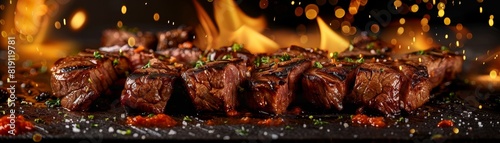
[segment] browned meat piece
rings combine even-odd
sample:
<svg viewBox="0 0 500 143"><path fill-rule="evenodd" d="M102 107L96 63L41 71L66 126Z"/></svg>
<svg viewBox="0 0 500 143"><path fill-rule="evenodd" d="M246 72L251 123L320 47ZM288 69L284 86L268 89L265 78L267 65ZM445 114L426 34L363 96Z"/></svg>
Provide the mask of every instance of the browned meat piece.
<svg viewBox="0 0 500 143"><path fill-rule="evenodd" d="M246 78L247 67L244 61L240 59L233 58L229 60L224 60L209 62L204 65L197 64L197 67L190 69L181 74L183 79L184 79L186 87L194 105L198 111L219 111L226 112L226 114L231 116L237 114L236 108L239 104L238 99L238 94L239 87Z"/></svg>
<svg viewBox="0 0 500 143"><path fill-rule="evenodd" d="M314 105L321 108L326 109L336 108L338 110L342 110L344 97L349 95L351 93L355 76L353 72L357 65L358 64L346 63L334 63L336 64L325 65L321 65L324 67L315 67L308 70L304 72L302 80L303 96L307 100Z"/></svg>
<svg viewBox="0 0 500 143"><path fill-rule="evenodd" d="M387 115L400 113L400 98L404 95L407 88L408 79L406 77L403 73L389 65L381 63L362 63L358 68L356 72L356 76L354 84L353 93L349 98L349 100L363 107L367 107L372 110L378 111Z"/></svg>
<svg viewBox="0 0 500 143"><path fill-rule="evenodd" d="M280 59L272 59L261 57L259 62L255 62L261 64L260 68L254 70L249 81L249 87L251 91L251 94L246 96L247 103L250 108L256 110L276 114L283 114L298 92L300 88L299 82L302 77L302 73L311 66L311 61L301 58L300 58L280 57Z"/></svg>
<svg viewBox="0 0 500 143"><path fill-rule="evenodd" d="M355 37L352 41L352 45L342 53L339 53L339 57L359 57L357 56L362 55L365 57L382 57L382 58L386 57L391 54L392 48L393 46L382 41L373 36L369 36L366 32L362 32L361 34Z"/></svg>
<svg viewBox="0 0 500 143"><path fill-rule="evenodd" d="M142 46L148 49L156 49L157 43L158 45L158 40L156 36L153 33L149 32L134 32L131 30L127 31L123 29L108 29L104 31L103 32L101 39L101 46L107 47L112 46L116 46L114 45L121 46L128 45L128 39L130 38L134 38L135 43L136 44L132 46Z"/></svg>
<svg viewBox="0 0 500 143"><path fill-rule="evenodd" d="M73 111L84 111L88 110L93 101L99 97L117 78L112 62L109 58L105 57L95 58L97 57L81 56L73 56L64 58L57 60L51 70L52 74L51 79L51 86L55 96L61 98L62 98L61 103L64 108Z"/></svg>
<svg viewBox="0 0 500 143"><path fill-rule="evenodd" d="M175 63L176 62L181 63L186 65L193 66L199 59L202 52L199 48L193 47L191 48L170 48L165 50L157 51L156 53L160 55L164 56L168 58L173 58Z"/></svg>
<svg viewBox="0 0 500 143"><path fill-rule="evenodd" d="M156 33L159 40L158 44L156 49L159 51L168 49L173 48L191 48L192 44L191 42L195 39L194 38L195 34L193 28L189 27L180 27L177 29L171 30L169 31Z"/></svg>
<svg viewBox="0 0 500 143"><path fill-rule="evenodd" d="M293 57L302 57L312 61L320 60L324 59L328 59L328 53L325 51L319 50L317 49L305 48L294 45L291 46L287 48L281 48L281 49L272 55L277 56L282 55L285 53Z"/></svg>
<svg viewBox="0 0 500 143"><path fill-rule="evenodd" d="M429 50L424 51L420 51L409 54L404 59L412 61L426 67L429 75L429 79L433 88L438 86L446 80L450 80L455 78L457 74L461 72L463 61L461 56L454 54L448 52L443 50L433 48Z"/></svg>
<svg viewBox="0 0 500 143"><path fill-rule="evenodd" d="M229 59L234 58L242 59L246 64L248 66L249 66L253 65L253 61L254 61L256 56L252 54L247 50L243 48L243 45L238 44L234 44L231 46L223 47L219 49L216 50L212 49L208 52L207 57L206 55L208 61L212 61Z"/></svg>
<svg viewBox="0 0 500 143"><path fill-rule="evenodd" d="M124 56L119 54L119 53L108 52L104 52L96 50L90 49L85 49L85 50L77 54L80 56L83 56L94 57L98 55L101 55L108 58L112 61L113 67L115 70L117 74L118 78L125 78L131 70L130 63L129 59Z"/></svg>
<svg viewBox="0 0 500 143"><path fill-rule="evenodd" d="M151 113L163 113L168 102L173 92L175 85L181 83L180 76L178 70L157 59L151 59L149 64L141 68L136 70L127 78L124 90L122 91L121 100L122 105L128 109L136 111Z"/></svg>
<svg viewBox="0 0 500 143"><path fill-rule="evenodd" d="M427 71L426 67L409 61L401 61L392 63L392 65L398 68L409 80L408 86L406 91L402 92L403 93L400 98L400 107L408 112L410 112L420 107L429 100L430 96L430 92L432 88L429 80Z"/></svg>

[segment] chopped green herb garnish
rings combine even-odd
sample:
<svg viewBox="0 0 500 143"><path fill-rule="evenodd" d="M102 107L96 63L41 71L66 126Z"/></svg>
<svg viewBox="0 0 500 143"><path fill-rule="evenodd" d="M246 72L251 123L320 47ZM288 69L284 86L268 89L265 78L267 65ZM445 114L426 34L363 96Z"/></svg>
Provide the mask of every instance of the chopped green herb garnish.
<svg viewBox="0 0 500 143"><path fill-rule="evenodd" d="M243 128L239 129L237 129L235 130L236 134L241 135L239 136L244 136L248 135L248 131Z"/></svg>
<svg viewBox="0 0 500 143"><path fill-rule="evenodd" d="M150 118L155 116L155 114L148 114L147 118L148 116Z"/></svg>
<svg viewBox="0 0 500 143"><path fill-rule="evenodd" d="M420 50L416 53L419 55L424 55L425 53L425 51L424 50Z"/></svg>
<svg viewBox="0 0 500 143"><path fill-rule="evenodd" d="M61 102L59 98L55 99L50 99L45 102L46 106L50 108L57 107L61 106Z"/></svg>
<svg viewBox="0 0 500 143"><path fill-rule="evenodd" d="M60 111L59 110L58 115L62 115L64 113Z"/></svg>
<svg viewBox="0 0 500 143"><path fill-rule="evenodd" d="M313 66L317 68L323 68L323 65L319 62L316 61L316 63L315 61Z"/></svg>
<svg viewBox="0 0 500 143"><path fill-rule="evenodd" d="M94 119L94 115L88 115L88 119L93 120Z"/></svg>
<svg viewBox="0 0 500 143"><path fill-rule="evenodd" d="M222 123L227 124L229 122L226 120Z"/></svg>
<svg viewBox="0 0 500 143"><path fill-rule="evenodd" d="M226 54L228 55L224 55L222 58L222 60L227 60L232 59L232 55L230 54Z"/></svg>
<svg viewBox="0 0 500 143"><path fill-rule="evenodd" d="M127 129L125 133L125 135L131 135L132 133L133 132L129 129Z"/></svg>
<svg viewBox="0 0 500 143"><path fill-rule="evenodd" d="M354 60L348 57L347 56L344 60L344 61L349 62L354 62Z"/></svg>
<svg viewBox="0 0 500 143"><path fill-rule="evenodd" d="M204 64L205 66L205 62L204 62L200 60L198 60L197 62L196 60L195 68L199 68L203 66Z"/></svg>
<svg viewBox="0 0 500 143"><path fill-rule="evenodd" d="M151 66L151 64L149 60L148 63L141 68L144 69L152 67Z"/></svg>
<svg viewBox="0 0 500 143"><path fill-rule="evenodd" d="M35 120L34 118L34 122L39 124L40 123L44 123L44 120L40 118L36 118Z"/></svg>
<svg viewBox="0 0 500 143"><path fill-rule="evenodd" d="M118 59L114 59L112 64L114 65L112 66L115 66L119 64L119 60Z"/></svg>
<svg viewBox="0 0 500 143"><path fill-rule="evenodd" d="M380 72L384 72L384 69L382 68L380 68Z"/></svg>
<svg viewBox="0 0 500 143"><path fill-rule="evenodd" d="M340 117L339 115L337 119L343 119L343 116L341 114Z"/></svg>
<svg viewBox="0 0 500 143"><path fill-rule="evenodd" d="M64 114L63 117L68 117L68 115L66 114Z"/></svg>
<svg viewBox="0 0 500 143"><path fill-rule="evenodd" d="M322 125L327 124L330 122L323 121L320 119L313 119L314 125Z"/></svg>
<svg viewBox="0 0 500 143"><path fill-rule="evenodd" d="M95 123L90 126L94 127L96 127L100 126L96 123Z"/></svg>
<svg viewBox="0 0 500 143"><path fill-rule="evenodd" d="M285 53L280 57L278 57L281 62L283 61L287 61L291 59L290 55L289 55L286 53Z"/></svg>
<svg viewBox="0 0 500 143"><path fill-rule="evenodd" d="M113 117L113 121L116 121L116 117Z"/></svg>
<svg viewBox="0 0 500 143"><path fill-rule="evenodd" d="M333 54L333 58L337 59L338 57L339 52L338 54L338 52L334 52Z"/></svg>
<svg viewBox="0 0 500 143"><path fill-rule="evenodd" d="M234 43L232 46L232 50L235 52L240 51L243 49L243 45L241 44Z"/></svg>
<svg viewBox="0 0 500 143"><path fill-rule="evenodd" d="M311 115L307 117L310 119L312 119L315 118Z"/></svg>
<svg viewBox="0 0 500 143"><path fill-rule="evenodd" d="M351 43L349 46L349 51L351 51L355 48L354 47Z"/></svg>
<svg viewBox="0 0 500 143"><path fill-rule="evenodd" d="M441 46L441 50L444 51L449 51L449 48L445 46Z"/></svg>
<svg viewBox="0 0 500 143"><path fill-rule="evenodd" d="M404 121L404 117L400 117L397 121L398 122L400 122Z"/></svg>
<svg viewBox="0 0 500 143"><path fill-rule="evenodd" d="M366 49L373 49L375 45L375 43L374 42L370 42L370 43L366 45Z"/></svg>
<svg viewBox="0 0 500 143"><path fill-rule="evenodd" d="M291 126L287 125L287 127L286 125L284 129L286 130L290 130L293 129Z"/></svg>
<svg viewBox="0 0 500 143"><path fill-rule="evenodd" d="M356 63L364 63L364 59L363 58L359 58L361 59L356 60Z"/></svg>
<svg viewBox="0 0 500 143"><path fill-rule="evenodd" d="M193 120L188 116L184 116L183 121L191 122Z"/></svg>
<svg viewBox="0 0 500 143"><path fill-rule="evenodd" d="M124 56L124 54L122 50L123 49L119 49L119 55L120 57Z"/></svg>
<svg viewBox="0 0 500 143"><path fill-rule="evenodd" d="M96 59L100 59L104 57L99 51L94 51L93 55Z"/></svg>
<svg viewBox="0 0 500 143"><path fill-rule="evenodd" d="M105 121L109 121L109 118L105 118Z"/></svg>
<svg viewBox="0 0 500 143"><path fill-rule="evenodd" d="M452 99L455 95L455 93L454 92L450 92L449 95Z"/></svg>
<svg viewBox="0 0 500 143"><path fill-rule="evenodd" d="M77 124L74 126L79 129L81 127L79 126L81 125Z"/></svg>
<svg viewBox="0 0 500 143"><path fill-rule="evenodd" d="M270 62L270 58L266 56L260 58L261 63L269 63Z"/></svg>
<svg viewBox="0 0 500 143"><path fill-rule="evenodd" d="M6 111L5 113L5 110L0 111L2 112L2 115L5 115Z"/></svg>
<svg viewBox="0 0 500 143"><path fill-rule="evenodd" d="M162 61L166 59L166 57L162 55L161 55L157 57L159 58L158 59Z"/></svg>

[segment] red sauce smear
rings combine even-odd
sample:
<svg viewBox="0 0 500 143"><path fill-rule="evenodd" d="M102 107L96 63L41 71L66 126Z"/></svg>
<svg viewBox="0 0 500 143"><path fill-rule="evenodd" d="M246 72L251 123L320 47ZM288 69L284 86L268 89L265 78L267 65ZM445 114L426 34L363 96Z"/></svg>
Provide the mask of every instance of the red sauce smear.
<svg viewBox="0 0 500 143"><path fill-rule="evenodd" d="M358 115L354 115L352 118L352 122L353 124L364 125L370 125L376 127L385 127L386 125L386 124L383 117L368 117L367 115L359 114Z"/></svg>
<svg viewBox="0 0 500 143"><path fill-rule="evenodd" d="M278 126L283 124L284 123L284 119L282 118L267 118L269 119L265 119L257 122L258 125L273 126Z"/></svg>
<svg viewBox="0 0 500 143"><path fill-rule="evenodd" d="M150 127L171 127L176 125L177 123L174 119L167 115L163 114L158 114L151 117L136 116L134 117L127 117L127 119L126 123L129 125L139 126Z"/></svg>
<svg viewBox="0 0 500 143"><path fill-rule="evenodd" d="M450 127L454 126L454 125L453 121L449 120L444 120L440 121L437 125L437 127L443 128L444 127Z"/></svg>
<svg viewBox="0 0 500 143"><path fill-rule="evenodd" d="M12 116L4 116L1 118L0 119L0 135L15 135L30 131L31 131L34 129L34 125L30 122L25 120L26 119L22 116L20 115L16 117ZM12 124L11 123L11 122L16 122Z"/></svg>

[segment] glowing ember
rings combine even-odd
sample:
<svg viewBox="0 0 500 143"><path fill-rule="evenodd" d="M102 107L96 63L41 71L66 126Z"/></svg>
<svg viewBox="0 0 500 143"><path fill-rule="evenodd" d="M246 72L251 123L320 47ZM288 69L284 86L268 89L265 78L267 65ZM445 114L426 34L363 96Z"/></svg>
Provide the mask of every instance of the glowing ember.
<svg viewBox="0 0 500 143"><path fill-rule="evenodd" d="M489 76L490 74L491 79L496 79L497 75L498 75L496 70L491 70Z"/></svg>
<svg viewBox="0 0 500 143"><path fill-rule="evenodd" d="M71 28L74 30L79 30L84 24L86 20L86 15L84 11L82 10L80 10L76 12L72 17L70 23Z"/></svg>

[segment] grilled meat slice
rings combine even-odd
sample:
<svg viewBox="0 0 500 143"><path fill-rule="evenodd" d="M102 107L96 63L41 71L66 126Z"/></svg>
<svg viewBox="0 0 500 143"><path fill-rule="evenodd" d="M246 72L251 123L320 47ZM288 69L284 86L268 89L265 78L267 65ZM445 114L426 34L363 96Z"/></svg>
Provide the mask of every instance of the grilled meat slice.
<svg viewBox="0 0 500 143"><path fill-rule="evenodd" d="M226 114L231 116L237 114L236 108L239 104L238 100L238 95L237 93L240 85L246 78L247 67L244 61L240 59L233 58L229 60L224 60L209 62L204 65L199 65L195 68L190 69L181 74L189 95L194 105L198 111L219 111L226 112Z"/></svg>
<svg viewBox="0 0 500 143"><path fill-rule="evenodd" d="M397 62L393 62L392 65L398 68L409 80L407 86L407 90L401 95L400 100L400 107L408 112L410 112L420 107L429 100L430 96L430 92L432 88L429 79L426 67L413 62L407 61L401 61Z"/></svg>
<svg viewBox="0 0 500 143"><path fill-rule="evenodd" d="M317 107L327 109L335 108L339 111L343 109L343 103L344 97L349 95L351 93L355 76L353 72L357 65L350 63L334 63L336 64L326 65L322 67L318 67L312 68L304 72L302 80L303 96L304 98Z"/></svg>
<svg viewBox="0 0 500 143"><path fill-rule="evenodd" d="M73 56L60 59L54 63L54 67L51 68L52 75L51 76L51 86L55 96L63 99L61 101L62 106L68 110L75 111L86 111L95 99L96 99L117 79L117 75L113 67L112 62L108 57L102 57L98 58L86 56Z"/></svg>
<svg viewBox="0 0 500 143"><path fill-rule="evenodd" d="M136 111L146 112L151 113L163 113L168 102L173 92L175 86L181 83L179 71L173 67L168 65L164 62L157 59L152 59L146 67L136 70L127 78L124 90L122 91L121 100L122 105L128 109L132 109Z"/></svg>
<svg viewBox="0 0 500 143"><path fill-rule="evenodd" d="M357 56L362 55L365 57L379 57L384 58L391 54L393 46L377 38L378 37L369 36L367 32L362 32L361 34L355 37L352 41L352 45L347 49L343 52L339 53L339 57L359 57Z"/></svg>
<svg viewBox="0 0 500 143"><path fill-rule="evenodd" d="M191 42L194 40L195 33L192 27L180 27L178 28L173 30L162 32L157 33L157 36L159 40L156 50L160 51L172 48L191 48L192 44Z"/></svg>
<svg viewBox="0 0 500 143"><path fill-rule="evenodd" d="M305 59L301 58L293 58L289 60L282 60L277 62L273 62L270 67L264 66L264 68L257 69L253 72L249 81L249 86L251 93L246 96L246 100L249 107L255 110L262 111L275 114L283 114L296 95L299 91L300 87L298 87L302 77L302 73L310 67L311 67L311 62Z"/></svg>
<svg viewBox="0 0 500 143"><path fill-rule="evenodd" d="M451 80L455 78L457 74L461 72L463 61L461 56L454 54L438 49L433 48L429 50L415 52L407 55L404 59L412 61L417 63L426 67L429 75L429 79L433 88L438 86L446 80Z"/></svg>
<svg viewBox="0 0 500 143"><path fill-rule="evenodd" d="M351 96L349 96L350 101L363 107L367 107L372 110L378 111L387 115L392 114L396 114L400 112L400 102L401 96L403 96L408 87L407 84L408 80L404 74L398 70L389 65L381 63L362 63L358 68L356 72L356 76L354 84L353 92Z"/></svg>
<svg viewBox="0 0 500 143"><path fill-rule="evenodd" d="M116 52L104 52L96 50L90 49L85 49L85 50L77 54L80 56L85 56L92 57L101 56L108 57L112 62L113 67L115 70L117 74L118 78L125 78L131 70L130 63L129 59L122 55Z"/></svg>

